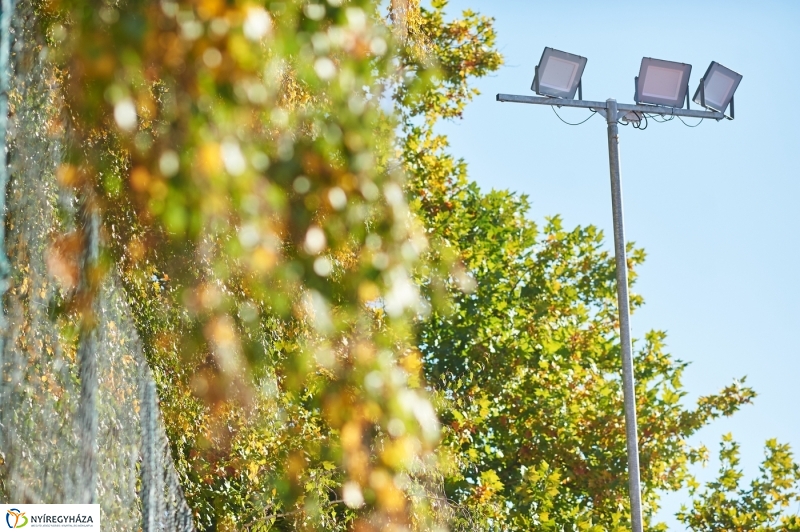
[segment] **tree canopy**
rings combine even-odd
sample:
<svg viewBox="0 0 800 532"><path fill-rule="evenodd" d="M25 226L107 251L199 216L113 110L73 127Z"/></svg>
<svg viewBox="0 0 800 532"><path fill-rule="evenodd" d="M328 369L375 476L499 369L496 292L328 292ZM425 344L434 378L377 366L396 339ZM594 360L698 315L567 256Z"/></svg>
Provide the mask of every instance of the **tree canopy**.
<svg viewBox="0 0 800 532"><path fill-rule="evenodd" d="M468 10L452 18L445 2L349 0L263 2L208 0L36 0L62 96L51 126L70 140L68 156L58 171L59 184L81 198L81 209L102 219L103 253L80 283L78 273L86 240L80 227L59 237L52 256L67 300L62 311L92 329L92 300L102 275L118 276L126 290L157 386L173 457L198 528L205 530L498 530L619 531L629 529L625 446L614 265L601 231L592 226L569 229L554 215L540 227L530 219L528 198L509 191L484 191L468 178L466 162L453 156L436 126L442 120L457 119L476 92L469 81L497 70L502 64L491 19ZM716 418L731 415L756 396L742 379L687 406L681 376L687 364L666 352L664 332L652 331L636 342L635 371L645 512L649 530L667 530L653 521L661 493L689 487L692 498L677 517L692 530L800 530L800 519L787 508L800 501L800 470L787 446L768 440L760 476L744 489L736 444L728 437L722 442L720 479L699 487L690 467L707 461L707 449L686 442ZM631 281L646 255L629 243ZM644 304L641 295L632 296L632 309Z"/></svg>

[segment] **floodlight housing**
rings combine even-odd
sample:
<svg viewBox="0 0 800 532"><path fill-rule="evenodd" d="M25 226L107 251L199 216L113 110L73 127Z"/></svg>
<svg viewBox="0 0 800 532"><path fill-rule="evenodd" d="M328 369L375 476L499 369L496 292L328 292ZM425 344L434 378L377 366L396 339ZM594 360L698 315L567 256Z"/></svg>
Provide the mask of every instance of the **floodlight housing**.
<svg viewBox="0 0 800 532"><path fill-rule="evenodd" d="M723 66L716 62L712 61L700 83L694 95L693 101L706 108L715 110L724 113L730 104L731 110L731 118L733 115L733 97L743 76Z"/></svg>
<svg viewBox="0 0 800 532"><path fill-rule="evenodd" d="M635 81L636 89L634 99L637 103L644 103L682 108L687 98L688 90L688 83L692 67L688 64L644 57L642 61L639 75Z"/></svg>
<svg viewBox="0 0 800 532"><path fill-rule="evenodd" d="M531 90L540 95L568 99L573 99L576 92L580 90L581 78L588 58L546 47L536 68ZM582 94L578 97L582 98Z"/></svg>

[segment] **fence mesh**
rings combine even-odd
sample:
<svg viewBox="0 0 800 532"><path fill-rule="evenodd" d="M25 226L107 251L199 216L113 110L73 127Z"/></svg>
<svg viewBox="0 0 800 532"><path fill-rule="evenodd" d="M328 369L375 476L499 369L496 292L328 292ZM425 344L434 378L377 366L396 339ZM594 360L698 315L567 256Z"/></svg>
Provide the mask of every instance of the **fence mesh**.
<svg viewBox="0 0 800 532"><path fill-rule="evenodd" d="M3 17L10 17L10 58L8 72L7 175L4 246L9 259L8 289L3 298L0 337L0 498L17 503L81 503L83 486L90 486L91 498L101 505L103 530L194 531L191 512L183 496L160 415L155 385L141 347L123 289L112 274L106 277L96 301L97 324L89 353L96 370L96 379L81 378L81 341L74 314L64 309L67 293L59 278L75 274L58 257L59 246L69 245L69 234L89 232L79 213L80 200L58 185L56 175L68 138L62 125L56 74L48 61L41 30L31 4L3 0ZM86 462L87 451L93 458Z"/></svg>

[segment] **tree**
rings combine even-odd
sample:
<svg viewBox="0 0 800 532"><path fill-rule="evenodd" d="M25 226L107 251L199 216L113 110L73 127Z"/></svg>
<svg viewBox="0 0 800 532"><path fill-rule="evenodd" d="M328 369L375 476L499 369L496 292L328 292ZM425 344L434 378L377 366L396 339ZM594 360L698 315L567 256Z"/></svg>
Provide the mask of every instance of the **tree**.
<svg viewBox="0 0 800 532"><path fill-rule="evenodd" d="M439 430L434 411L414 378L418 368L409 326L422 308L409 274L427 241L409 212L399 172L391 166L393 118L380 107L380 91L393 69L393 36L370 0L260 4L247 2L117 2L70 0L38 3L63 92L63 128L74 143L58 174L61 185L82 199L81 211L102 222L106 259L82 268L89 282L74 287L65 279L66 313L81 324L81 337L92 335L93 304L102 275L118 274L127 290L148 358L153 367L176 463L198 525L204 529L383 529L404 524L429 529L428 469ZM79 227L57 258L66 266L80 265L87 239Z"/></svg>
<svg viewBox="0 0 800 532"><path fill-rule="evenodd" d="M447 154L447 139L435 132L438 120L457 118L471 94L467 78L494 71L501 62L493 49L494 35L490 21L466 11L463 20L443 23L445 2L433 2L430 10L420 9L419 32L426 37L425 50L441 67L420 91L398 91L396 99L403 106L403 156L410 178L408 188L429 235L432 263L447 257L460 262L443 283L448 305L435 308L430 319L419 324L418 338L426 380L436 392L445 434L441 450L447 468L445 493L456 504L456 526L465 529L522 530L629 530L625 441L613 257L603 248L603 234L592 226L565 230L559 217L550 218L541 232L527 217L528 203L526 197L503 191L483 192L467 179L465 163ZM689 447L686 440L717 417L730 415L756 396L742 379L686 408L680 376L687 364L664 352L665 333L653 330L638 342L635 364L645 518L652 529L666 529L651 522L661 493L696 485L689 466L705 461L706 449ZM730 501L731 482L711 484L682 519L696 530L736 529L714 524L720 514L731 516L728 521L758 526L779 521L786 527L796 519L780 515L780 508L797 499L797 469L787 448L770 441L762 477L749 492L737 492ZM645 259L644 251L629 244L629 279L636 281L635 267ZM420 282L432 300L440 296L422 272ZM633 310L644 304L641 296L632 296ZM405 56L414 65L414 49ZM424 58L416 62L417 69L424 70Z"/></svg>
<svg viewBox="0 0 800 532"><path fill-rule="evenodd" d="M708 483L702 493L697 485L691 487L691 494L694 498L689 509L684 506L678 515L679 519L693 531L712 531L721 530L770 532L800 530L800 516L785 514L786 510L800 500L799 488L800 466L794 462L788 446L771 439L766 442L765 458L760 468L760 476L750 482L749 490L741 487L742 471L737 470L739 447L733 440L731 434L726 434L720 444L720 457L721 465L718 479Z"/></svg>
<svg viewBox="0 0 800 532"><path fill-rule="evenodd" d="M102 259L82 266L87 231L79 226L53 254L67 272L83 268L84 284L63 277L64 312L88 336L94 327L92 302L102 275L117 275L125 287L157 384L175 462L198 526L207 530L349 530L428 529L449 523L460 529L616 530L624 528L627 503L612 264L595 227L566 230L555 216L541 232L526 216L527 198L507 192L483 192L467 180L465 164L447 153L447 139L434 132L438 120L457 118L474 93L468 79L495 71L501 63L490 20L470 11L448 21L445 0L391 2L387 19L373 0L279 3L162 1L40 0L36 6L53 51L65 112L52 123L74 140L58 175L60 184L82 199L81 211L102 220L105 247ZM706 451L687 447L685 439L718 416L731 414L755 395L738 381L687 410L680 402L683 364L663 351L664 333L652 332L640 344L636 367L647 516L657 508L658 492L692 484L688 466L703 460ZM724 499L718 495L731 484L710 484L684 519L700 530L732 515L764 527L780 518L776 507L795 498L796 469L785 447L773 446L762 483ZM631 279L645 254L631 246Z"/></svg>

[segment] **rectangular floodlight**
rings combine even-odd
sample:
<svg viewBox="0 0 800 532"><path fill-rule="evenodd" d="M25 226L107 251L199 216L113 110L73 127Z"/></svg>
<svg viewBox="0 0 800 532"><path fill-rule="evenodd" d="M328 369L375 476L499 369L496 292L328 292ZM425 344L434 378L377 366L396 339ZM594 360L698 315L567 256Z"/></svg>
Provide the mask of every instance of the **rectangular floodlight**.
<svg viewBox="0 0 800 532"><path fill-rule="evenodd" d="M588 58L556 50L548 47L545 48L536 71L531 89L539 95L569 99L573 99L578 88Z"/></svg>
<svg viewBox="0 0 800 532"><path fill-rule="evenodd" d="M634 98L637 103L647 103L678 108L682 108L688 91L688 83L692 66L687 64L643 57L639 75L636 79L636 93Z"/></svg>
<svg viewBox="0 0 800 532"><path fill-rule="evenodd" d="M700 83L694 95L693 101L704 107L709 108L724 113L731 102L740 82L743 76L717 63L712 61Z"/></svg>

